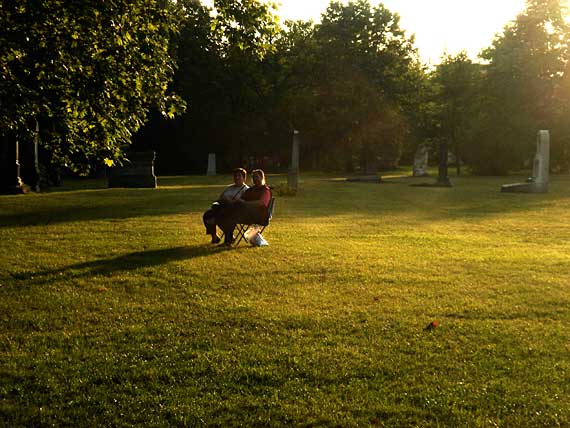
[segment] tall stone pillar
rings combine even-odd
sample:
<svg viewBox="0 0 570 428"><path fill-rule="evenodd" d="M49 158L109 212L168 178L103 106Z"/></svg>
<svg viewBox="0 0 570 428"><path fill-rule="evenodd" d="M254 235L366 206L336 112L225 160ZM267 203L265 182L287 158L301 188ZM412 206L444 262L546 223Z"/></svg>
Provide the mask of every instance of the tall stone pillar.
<svg viewBox="0 0 570 428"><path fill-rule="evenodd" d="M19 143L16 138L0 134L0 193L7 194L20 194L25 192L24 184L20 176L19 149Z"/></svg>
<svg viewBox="0 0 570 428"><path fill-rule="evenodd" d="M536 152L533 164L533 174L530 180L534 183L536 192L548 192L549 176L550 146L550 138L548 130L540 130L537 134L537 141Z"/></svg>
<svg viewBox="0 0 570 428"><path fill-rule="evenodd" d="M34 191L39 192L40 190L40 177L39 154L39 124L36 120L36 124L34 138L32 145L31 155L31 159L27 159L30 164L30 172L29 176L26 180L27 184L31 186Z"/></svg>
<svg viewBox="0 0 570 428"><path fill-rule="evenodd" d="M300 140L299 131L295 130L293 132L292 152L291 165L288 174L288 186L296 189L298 188L299 176L299 152Z"/></svg>

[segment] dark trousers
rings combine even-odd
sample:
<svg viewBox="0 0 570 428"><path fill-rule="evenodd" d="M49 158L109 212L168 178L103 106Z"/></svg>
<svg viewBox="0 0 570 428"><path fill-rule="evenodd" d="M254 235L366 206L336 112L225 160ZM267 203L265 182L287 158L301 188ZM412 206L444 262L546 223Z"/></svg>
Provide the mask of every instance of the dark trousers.
<svg viewBox="0 0 570 428"><path fill-rule="evenodd" d="M203 214L203 222L206 229L206 234L215 235L216 233L216 225L218 222L218 218L221 214L229 206L225 205L214 205Z"/></svg>
<svg viewBox="0 0 570 428"><path fill-rule="evenodd" d="M216 222L223 231L225 235L226 242L231 242L233 239L233 235L235 228L238 223L251 224L263 224L266 220L267 215L263 207L254 207L243 204L236 204L229 206L220 212L216 217Z"/></svg>

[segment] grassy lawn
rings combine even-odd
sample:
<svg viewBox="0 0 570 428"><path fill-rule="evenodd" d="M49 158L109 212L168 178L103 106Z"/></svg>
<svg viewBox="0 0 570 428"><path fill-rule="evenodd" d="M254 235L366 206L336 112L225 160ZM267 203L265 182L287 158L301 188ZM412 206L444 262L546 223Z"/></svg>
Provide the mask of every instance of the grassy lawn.
<svg viewBox="0 0 570 428"><path fill-rule="evenodd" d="M227 249L207 244L200 217L230 177L161 177L158 189L106 189L103 182L71 183L58 191L22 196L0 196L0 423L2 427L100 426L385 427L570 427L570 176L554 176L549 194L500 194L499 186L522 178L454 178L451 189L410 187L409 183L435 179L389 178L385 184L343 182L331 176L304 175L298 196L276 198L275 218L264 235L270 247ZM287 180L284 176L269 176L269 184ZM425 330L431 321L439 321L439 328Z"/></svg>

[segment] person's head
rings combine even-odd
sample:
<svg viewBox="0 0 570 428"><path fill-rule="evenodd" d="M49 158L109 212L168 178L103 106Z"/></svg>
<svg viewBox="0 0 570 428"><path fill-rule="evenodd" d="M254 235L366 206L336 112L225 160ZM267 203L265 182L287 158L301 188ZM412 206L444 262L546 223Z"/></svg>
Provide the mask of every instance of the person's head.
<svg viewBox="0 0 570 428"><path fill-rule="evenodd" d="M264 173L261 169L257 169L252 171L252 177L254 185L264 185L265 183L265 177Z"/></svg>
<svg viewBox="0 0 570 428"><path fill-rule="evenodd" d="M237 168L233 171L233 175L234 183L239 186L243 185L246 179L246 174L247 176L246 170L242 168Z"/></svg>

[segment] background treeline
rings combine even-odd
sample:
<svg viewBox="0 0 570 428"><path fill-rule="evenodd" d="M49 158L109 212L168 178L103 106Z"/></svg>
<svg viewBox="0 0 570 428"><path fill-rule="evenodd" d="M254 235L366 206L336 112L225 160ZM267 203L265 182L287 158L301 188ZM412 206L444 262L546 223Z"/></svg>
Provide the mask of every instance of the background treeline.
<svg viewBox="0 0 570 428"><path fill-rule="evenodd" d="M21 27L40 19L46 28L34 27L34 42L19 40L37 56L22 73L22 47L12 40L21 28L13 26L15 13L2 12L5 28L14 29L2 50L2 98L13 100L18 107L0 105L0 125L25 139L33 135L35 122L39 121L42 144L53 160L83 173L90 166L118 161L130 142L135 150L155 149L158 173L205 173L208 152L217 153L218 169L258 165L276 170L288 167L293 129L299 130L302 137L301 166L319 170L372 171L411 163L418 144L428 144L435 162L441 142L477 174L504 174L524 167L533 154L536 130L549 129L552 143L551 166L556 171L568 171L570 164L570 31L562 0L527 0L525 10L498 35L476 63L462 53L442 57L440 64L429 68L421 62L412 36L401 28L398 15L381 5L373 7L365 0L345 4L332 0L318 24L309 21L279 22L275 8L257 0L215 0L211 9L194 0L113 2L114 9L97 2L83 2L80 9L71 2L52 0L44 12L31 13ZM54 43L53 49L41 49L38 39ZM37 89L37 82L43 80L50 91ZM14 83L33 80L33 84L14 87ZM66 55L78 64L70 70Z"/></svg>

